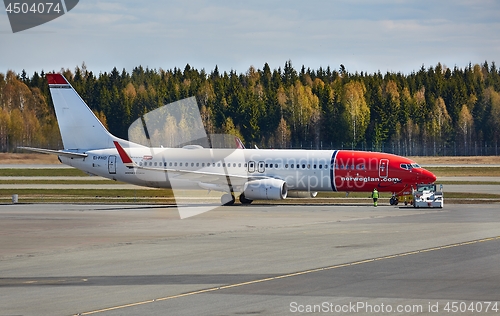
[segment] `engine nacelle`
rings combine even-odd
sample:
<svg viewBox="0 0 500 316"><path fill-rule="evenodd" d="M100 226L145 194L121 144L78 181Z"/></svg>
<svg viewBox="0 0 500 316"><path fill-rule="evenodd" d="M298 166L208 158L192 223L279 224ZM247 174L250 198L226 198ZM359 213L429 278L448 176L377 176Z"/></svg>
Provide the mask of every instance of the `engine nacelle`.
<svg viewBox="0 0 500 316"><path fill-rule="evenodd" d="M292 198L312 198L316 197L318 192L308 191L288 191L287 197Z"/></svg>
<svg viewBox="0 0 500 316"><path fill-rule="evenodd" d="M285 181L277 179L263 179L259 180L254 180L249 182L245 184L245 187L243 192L245 197L250 200L281 200L286 198L288 191L287 186Z"/></svg>

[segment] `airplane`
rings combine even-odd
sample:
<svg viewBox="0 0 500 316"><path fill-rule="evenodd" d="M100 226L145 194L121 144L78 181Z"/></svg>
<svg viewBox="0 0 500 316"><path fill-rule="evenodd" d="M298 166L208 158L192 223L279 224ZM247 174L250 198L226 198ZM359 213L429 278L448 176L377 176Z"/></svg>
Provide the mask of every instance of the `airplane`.
<svg viewBox="0 0 500 316"><path fill-rule="evenodd" d="M301 198L313 198L321 191L332 192L371 192L375 188L380 192L392 192L391 205L397 204L399 196L410 194L418 184L431 183L436 182L436 176L413 161L404 157L386 153L350 150L307 150L283 149L244 149L240 142L236 149L204 148L198 145L190 145L179 148L150 147L119 138L110 134L62 74L55 73L46 75L55 110L64 148L60 150L26 147L20 147L32 151L58 155L61 162L90 174L141 186L160 188L171 188L177 190L198 190L219 191L224 193L221 198L221 205L233 205L237 195L241 204L249 204L256 200L283 200L288 197Z"/></svg>

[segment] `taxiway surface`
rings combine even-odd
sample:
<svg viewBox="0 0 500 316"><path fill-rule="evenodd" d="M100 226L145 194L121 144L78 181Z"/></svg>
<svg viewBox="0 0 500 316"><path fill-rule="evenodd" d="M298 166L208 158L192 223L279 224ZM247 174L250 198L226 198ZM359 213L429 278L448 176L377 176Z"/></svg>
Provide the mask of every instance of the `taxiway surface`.
<svg viewBox="0 0 500 316"><path fill-rule="evenodd" d="M375 208L369 206L289 205L280 206L266 205L222 207L189 219L180 220L176 207L116 205L19 204L15 205L0 205L0 315L230 315L289 315L301 308L329 303L331 307L353 304L367 304L376 307L421 306L422 310L414 310L413 314L431 314L429 303L443 311L447 302L482 303L500 301L500 212L497 205L448 205L442 210L418 210L411 208L383 206ZM469 310L459 315L478 314Z"/></svg>

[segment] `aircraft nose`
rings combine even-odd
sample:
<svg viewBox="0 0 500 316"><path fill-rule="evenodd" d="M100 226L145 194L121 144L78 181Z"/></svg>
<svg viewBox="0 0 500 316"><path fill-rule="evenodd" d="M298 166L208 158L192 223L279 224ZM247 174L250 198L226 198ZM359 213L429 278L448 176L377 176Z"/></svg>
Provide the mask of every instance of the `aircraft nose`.
<svg viewBox="0 0 500 316"><path fill-rule="evenodd" d="M436 181L437 177L431 172L425 169L422 170L422 175L425 180L429 182L427 183L434 183Z"/></svg>

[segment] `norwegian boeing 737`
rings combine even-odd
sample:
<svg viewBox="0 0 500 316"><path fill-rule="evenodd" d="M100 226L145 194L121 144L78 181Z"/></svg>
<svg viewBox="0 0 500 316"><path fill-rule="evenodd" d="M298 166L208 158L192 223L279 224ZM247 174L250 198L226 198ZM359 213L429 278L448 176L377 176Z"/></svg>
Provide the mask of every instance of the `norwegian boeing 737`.
<svg viewBox="0 0 500 316"><path fill-rule="evenodd" d="M172 188L176 190L201 189L224 192L220 200L223 205L234 204L236 195L242 204L248 204L255 200L280 200L290 197L315 197L318 191L337 192L371 192L375 187L380 192L389 192L393 194L392 204L396 203L398 196L409 194L417 184L435 182L436 176L408 158L385 153L345 150L312 150L225 149L205 148L194 145L178 148L148 147L116 137L109 133L65 78L60 74L46 74L63 142L64 150L54 150L24 147L29 150L46 153L57 154L61 162L90 174L142 186L160 188Z"/></svg>

